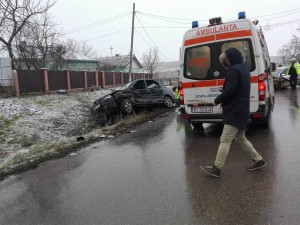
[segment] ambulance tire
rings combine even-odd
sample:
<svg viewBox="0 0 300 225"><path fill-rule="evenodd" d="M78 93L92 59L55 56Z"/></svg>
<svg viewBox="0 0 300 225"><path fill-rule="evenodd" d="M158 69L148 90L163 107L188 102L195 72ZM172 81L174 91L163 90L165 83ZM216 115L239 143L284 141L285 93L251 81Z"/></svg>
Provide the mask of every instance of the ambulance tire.
<svg viewBox="0 0 300 225"><path fill-rule="evenodd" d="M196 130L204 130L203 123L192 123L193 128Z"/></svg>
<svg viewBox="0 0 300 225"><path fill-rule="evenodd" d="M269 123L271 114L271 109L269 108L267 113L265 117L261 120L259 124L261 128L267 128L269 127Z"/></svg>

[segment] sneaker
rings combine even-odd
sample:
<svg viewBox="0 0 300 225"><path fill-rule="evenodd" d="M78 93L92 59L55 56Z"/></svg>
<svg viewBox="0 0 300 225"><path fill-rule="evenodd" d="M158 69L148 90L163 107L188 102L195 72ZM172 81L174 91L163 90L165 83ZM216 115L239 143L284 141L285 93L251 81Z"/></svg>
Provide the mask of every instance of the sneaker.
<svg viewBox="0 0 300 225"><path fill-rule="evenodd" d="M265 167L267 164L263 159L261 160L256 162L251 166L246 169L249 170L251 171L259 169Z"/></svg>
<svg viewBox="0 0 300 225"><path fill-rule="evenodd" d="M212 166L201 166L201 168L203 171L211 176L216 177L214 178L219 178L220 176L221 170L219 169L214 165Z"/></svg>

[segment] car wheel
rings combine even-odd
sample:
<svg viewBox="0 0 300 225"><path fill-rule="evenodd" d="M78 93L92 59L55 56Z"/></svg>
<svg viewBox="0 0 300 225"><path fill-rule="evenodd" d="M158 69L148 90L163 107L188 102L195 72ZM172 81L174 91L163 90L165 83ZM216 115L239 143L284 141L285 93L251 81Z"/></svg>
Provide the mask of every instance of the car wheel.
<svg viewBox="0 0 300 225"><path fill-rule="evenodd" d="M128 114L132 114L133 112L133 107L132 102L128 99L126 99L122 101L120 105L121 111L124 113Z"/></svg>
<svg viewBox="0 0 300 225"><path fill-rule="evenodd" d="M165 96L163 100L163 103L166 107L171 108L173 107L173 103L174 103L172 99L170 98L172 97L166 96Z"/></svg>
<svg viewBox="0 0 300 225"><path fill-rule="evenodd" d="M281 90L280 89L280 85L279 81L274 81L274 87L275 91Z"/></svg>
<svg viewBox="0 0 300 225"><path fill-rule="evenodd" d="M107 123L109 119L106 114L102 113L100 113L96 115L96 123L100 125L100 126L104 126L108 124Z"/></svg>
<svg viewBox="0 0 300 225"><path fill-rule="evenodd" d="M115 124L119 122L123 119L122 113L116 113L113 117L113 123Z"/></svg>

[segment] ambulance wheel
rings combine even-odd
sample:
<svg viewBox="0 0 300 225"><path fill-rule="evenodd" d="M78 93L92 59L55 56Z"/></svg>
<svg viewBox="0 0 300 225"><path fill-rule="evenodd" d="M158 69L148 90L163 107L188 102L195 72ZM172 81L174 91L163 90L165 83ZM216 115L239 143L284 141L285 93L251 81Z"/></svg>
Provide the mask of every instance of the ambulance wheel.
<svg viewBox="0 0 300 225"><path fill-rule="evenodd" d="M195 130L203 130L204 129L203 124L204 123L192 123L192 127L193 126Z"/></svg>
<svg viewBox="0 0 300 225"><path fill-rule="evenodd" d="M269 123L271 114L271 108L269 108L267 113L265 117L259 122L260 127L263 128L267 128L269 127Z"/></svg>

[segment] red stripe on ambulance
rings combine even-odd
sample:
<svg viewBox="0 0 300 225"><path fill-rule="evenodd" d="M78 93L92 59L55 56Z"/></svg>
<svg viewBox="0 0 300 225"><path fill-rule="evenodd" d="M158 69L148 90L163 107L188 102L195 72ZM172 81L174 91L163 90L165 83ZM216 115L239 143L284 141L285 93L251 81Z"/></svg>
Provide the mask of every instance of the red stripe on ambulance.
<svg viewBox="0 0 300 225"><path fill-rule="evenodd" d="M187 40L184 42L184 46L187 46L201 43L210 42L216 40L229 39L233 38L242 37L251 36L252 34L251 30L240 30L242 31L238 31L222 33L214 35L205 36Z"/></svg>
<svg viewBox="0 0 300 225"><path fill-rule="evenodd" d="M224 82L224 79L219 79L221 80L209 80L193 82L186 82L182 83L182 85L183 89L188 88L206 87L212 87L219 86L223 86ZM251 79L251 83L258 83L258 76L252 76Z"/></svg>

